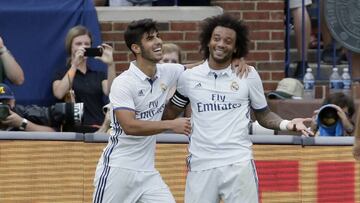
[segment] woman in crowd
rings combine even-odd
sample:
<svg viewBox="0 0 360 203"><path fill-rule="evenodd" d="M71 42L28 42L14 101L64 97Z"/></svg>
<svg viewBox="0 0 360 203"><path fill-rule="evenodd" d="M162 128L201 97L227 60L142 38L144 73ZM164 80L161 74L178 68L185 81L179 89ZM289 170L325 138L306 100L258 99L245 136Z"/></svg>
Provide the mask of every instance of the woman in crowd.
<svg viewBox="0 0 360 203"><path fill-rule="evenodd" d="M102 56L96 56L94 57L107 65L107 78L104 72L92 70L87 63L87 58L85 55L85 48L90 48L92 44L92 35L86 27L82 26L76 26L70 29L66 37L65 45L68 58L67 61L66 69L60 73L57 74L52 86L54 96L59 99L63 100L66 94L72 89L74 90L75 102L84 104L83 125L79 128L74 129L66 127L66 131L71 130L81 132L93 132L97 130L104 120L104 115L101 108L105 105L104 96L108 96L111 84L116 75L115 71L115 67L113 59L113 48L105 43L99 46L102 52Z"/></svg>

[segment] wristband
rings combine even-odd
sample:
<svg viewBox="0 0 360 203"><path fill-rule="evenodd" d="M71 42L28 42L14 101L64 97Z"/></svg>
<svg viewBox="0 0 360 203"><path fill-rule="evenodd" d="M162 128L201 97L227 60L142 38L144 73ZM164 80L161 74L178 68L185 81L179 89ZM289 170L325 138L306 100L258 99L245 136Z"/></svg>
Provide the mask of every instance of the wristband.
<svg viewBox="0 0 360 203"><path fill-rule="evenodd" d="M3 54L8 51L6 47L7 46L2 46L4 47L0 48L0 56Z"/></svg>
<svg viewBox="0 0 360 203"><path fill-rule="evenodd" d="M279 126L280 130L284 131L288 130L287 127L288 123L290 123L290 121L288 120L283 120L281 121Z"/></svg>

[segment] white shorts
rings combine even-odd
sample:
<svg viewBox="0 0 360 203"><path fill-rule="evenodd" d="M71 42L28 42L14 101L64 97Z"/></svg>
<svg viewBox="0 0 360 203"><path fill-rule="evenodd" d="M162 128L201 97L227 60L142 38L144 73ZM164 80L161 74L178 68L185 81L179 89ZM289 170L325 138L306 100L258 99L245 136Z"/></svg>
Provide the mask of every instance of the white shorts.
<svg viewBox="0 0 360 203"><path fill-rule="evenodd" d="M259 203L258 180L256 170L253 160L248 161L240 162L226 166L200 171L191 171L187 174L185 197L185 203L219 203L220 199L222 199L224 203Z"/></svg>
<svg viewBox="0 0 360 203"><path fill-rule="evenodd" d="M162 179L158 171L148 172L143 172L114 167L104 167L101 163L97 167L94 180L94 186L95 188L93 196L93 203L160 203L175 203L175 200L167 186Z"/></svg>
<svg viewBox="0 0 360 203"><path fill-rule="evenodd" d="M297 8L301 7L302 5L302 0L289 0L289 7L290 9ZM304 3L305 1L305 6L312 4L312 0L305 0Z"/></svg>

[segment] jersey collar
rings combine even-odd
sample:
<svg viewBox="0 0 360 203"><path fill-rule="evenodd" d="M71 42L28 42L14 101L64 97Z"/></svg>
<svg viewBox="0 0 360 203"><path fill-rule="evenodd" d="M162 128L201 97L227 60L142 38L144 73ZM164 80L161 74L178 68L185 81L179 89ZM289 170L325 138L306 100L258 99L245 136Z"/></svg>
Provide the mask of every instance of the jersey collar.
<svg viewBox="0 0 360 203"><path fill-rule="evenodd" d="M206 71L208 76L218 75L218 77L229 76L233 73L233 71L231 67L231 66L230 64L227 68L220 70L215 70L210 68L208 62L208 60L206 60L204 64L205 66Z"/></svg>
<svg viewBox="0 0 360 203"><path fill-rule="evenodd" d="M156 66L156 72L154 78L151 78L149 77L144 73L136 66L134 62L136 61L131 61L130 64L129 71L131 71L133 73L142 80L145 81L154 81L161 76L160 75L160 74L158 70L157 65Z"/></svg>

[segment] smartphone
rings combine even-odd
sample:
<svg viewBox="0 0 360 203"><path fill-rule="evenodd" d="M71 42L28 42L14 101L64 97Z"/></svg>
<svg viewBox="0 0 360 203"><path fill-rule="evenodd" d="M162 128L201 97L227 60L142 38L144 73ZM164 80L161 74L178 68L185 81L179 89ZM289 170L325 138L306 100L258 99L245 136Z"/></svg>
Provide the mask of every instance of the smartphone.
<svg viewBox="0 0 360 203"><path fill-rule="evenodd" d="M85 48L85 51L84 56L91 57L102 56L102 48Z"/></svg>

